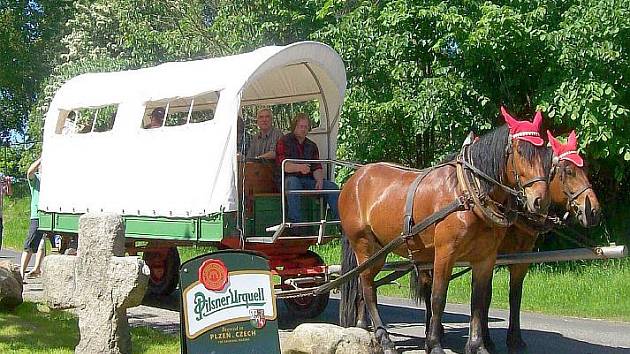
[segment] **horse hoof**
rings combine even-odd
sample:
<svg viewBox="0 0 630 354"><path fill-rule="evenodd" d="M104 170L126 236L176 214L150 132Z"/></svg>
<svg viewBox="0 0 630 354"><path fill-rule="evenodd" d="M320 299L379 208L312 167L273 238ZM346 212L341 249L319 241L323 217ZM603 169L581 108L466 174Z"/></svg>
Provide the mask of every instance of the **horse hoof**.
<svg viewBox="0 0 630 354"><path fill-rule="evenodd" d="M527 352L527 346L524 341L520 340L519 342L513 342L508 344L508 353L511 354L523 354Z"/></svg>
<svg viewBox="0 0 630 354"><path fill-rule="evenodd" d="M507 341L508 353L511 354L519 354L526 353L527 351L527 346L525 342L520 338L516 338L518 339L511 339Z"/></svg>
<svg viewBox="0 0 630 354"><path fill-rule="evenodd" d="M435 349L431 350L430 354L445 354L444 350L441 348L433 348Z"/></svg>
<svg viewBox="0 0 630 354"><path fill-rule="evenodd" d="M425 347L425 350L427 354L445 354L445 351L440 347L442 346L438 346L436 347L435 347L430 350L428 350L430 349Z"/></svg>
<svg viewBox="0 0 630 354"><path fill-rule="evenodd" d="M399 354L399 352L394 348L387 348L385 349L384 347L383 353L386 354Z"/></svg>
<svg viewBox="0 0 630 354"><path fill-rule="evenodd" d="M474 349L472 349L470 345L467 344L464 352L466 354L491 354L484 346L480 346Z"/></svg>
<svg viewBox="0 0 630 354"><path fill-rule="evenodd" d="M484 339L484 347L490 352L495 352L496 350L496 346L494 342L489 338L485 338L487 339Z"/></svg>

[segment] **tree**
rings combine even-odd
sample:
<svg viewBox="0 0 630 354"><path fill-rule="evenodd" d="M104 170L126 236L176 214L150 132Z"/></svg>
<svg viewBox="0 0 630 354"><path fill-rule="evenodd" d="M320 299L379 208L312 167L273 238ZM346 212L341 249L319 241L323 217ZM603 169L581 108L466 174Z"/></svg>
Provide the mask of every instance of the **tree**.
<svg viewBox="0 0 630 354"><path fill-rule="evenodd" d="M64 33L64 23L71 14L71 8L67 3L47 0L39 1L5 1L0 1L0 42L4 45L0 55L0 134L7 136L9 130L15 130L21 133L24 129L28 114L37 97L39 86L44 78L48 76L54 62L54 58L60 51L59 39Z"/></svg>

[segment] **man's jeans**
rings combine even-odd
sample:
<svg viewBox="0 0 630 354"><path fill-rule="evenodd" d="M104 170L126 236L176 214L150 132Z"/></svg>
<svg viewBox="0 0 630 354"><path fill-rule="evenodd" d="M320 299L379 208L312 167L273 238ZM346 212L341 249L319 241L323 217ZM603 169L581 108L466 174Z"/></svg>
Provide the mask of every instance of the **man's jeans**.
<svg viewBox="0 0 630 354"><path fill-rule="evenodd" d="M285 181L286 185L285 187L287 191L296 190L315 190L315 181L313 177L309 176L286 176ZM289 222L299 222L303 221L301 213L301 196L296 194L289 194L287 197L287 202L288 210L287 214ZM331 218L338 219L338 205L337 207L339 193L327 193L322 195L330 207L331 213ZM336 184L324 179L322 189L331 190L339 190Z"/></svg>

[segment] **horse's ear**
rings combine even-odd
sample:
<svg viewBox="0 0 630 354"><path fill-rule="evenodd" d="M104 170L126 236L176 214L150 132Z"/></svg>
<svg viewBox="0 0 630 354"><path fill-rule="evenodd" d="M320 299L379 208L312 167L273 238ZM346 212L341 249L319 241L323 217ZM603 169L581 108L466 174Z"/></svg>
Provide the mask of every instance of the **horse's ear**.
<svg viewBox="0 0 630 354"><path fill-rule="evenodd" d="M547 131L547 135L553 151L557 154L560 148L561 144L552 134L548 129Z"/></svg>
<svg viewBox="0 0 630 354"><path fill-rule="evenodd" d="M577 140L575 130L572 130L569 136L567 141L567 145L571 147L572 149L576 149L577 147Z"/></svg>
<svg viewBox="0 0 630 354"><path fill-rule="evenodd" d="M506 122L510 127L515 126L517 125L518 121L510 115L507 111L503 105L500 109L502 114Z"/></svg>
<svg viewBox="0 0 630 354"><path fill-rule="evenodd" d="M539 131L542 123L542 113L539 111L537 111L534 118L533 123L536 129L536 131Z"/></svg>

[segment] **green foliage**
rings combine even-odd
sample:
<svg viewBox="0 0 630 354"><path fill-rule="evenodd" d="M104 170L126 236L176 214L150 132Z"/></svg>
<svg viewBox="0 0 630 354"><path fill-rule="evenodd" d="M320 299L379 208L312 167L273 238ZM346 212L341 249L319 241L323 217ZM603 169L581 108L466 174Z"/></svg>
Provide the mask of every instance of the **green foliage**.
<svg viewBox="0 0 630 354"><path fill-rule="evenodd" d="M9 1L1 0L0 5L0 42L2 46L0 53L0 136L4 136L11 130L24 131L25 125L28 113L37 96L42 80L46 78L55 62L55 58L62 49L59 43L59 39L66 31L63 25L72 12L68 2L62 2L46 0L38 1Z"/></svg>
<svg viewBox="0 0 630 354"><path fill-rule="evenodd" d="M78 319L67 311L50 310L43 305L26 302L17 307L13 313L0 313L0 335L3 339L0 343L0 352L5 353L68 354L74 352L74 348L79 341ZM134 353L179 353L179 338L173 335L165 334L157 330L149 328L131 328L131 334Z"/></svg>
<svg viewBox="0 0 630 354"><path fill-rule="evenodd" d="M342 114L338 157L366 162L386 160L416 167L429 166L457 148L470 129L482 133L501 124L497 109L503 104L520 119L531 118L538 108L545 112L544 128L561 135L577 129L581 151L588 159L595 187L604 206L627 201L630 190L626 177L630 174L630 140L628 123L630 104L628 49L630 38L630 5L624 0L448 1L431 0L420 2L410 0L374 1L307 0L299 2L285 0L209 1L160 0L147 3L138 0L75 1L68 12L74 15L67 23L67 30L50 32L64 35L61 45L53 46L55 68L38 91L36 109L31 111L29 134L35 141L39 137L43 115L56 89L67 79L84 72L132 69L169 61L236 54L266 45L282 45L301 40L319 40L334 47L343 58L347 70L348 88ZM24 166L35 156L27 156L20 165Z"/></svg>

